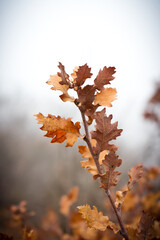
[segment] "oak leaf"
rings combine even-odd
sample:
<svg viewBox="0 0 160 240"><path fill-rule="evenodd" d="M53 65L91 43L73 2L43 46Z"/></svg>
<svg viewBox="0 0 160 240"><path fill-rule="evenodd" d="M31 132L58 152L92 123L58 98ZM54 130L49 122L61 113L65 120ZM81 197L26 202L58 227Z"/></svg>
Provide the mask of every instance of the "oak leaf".
<svg viewBox="0 0 160 240"><path fill-rule="evenodd" d="M115 72L115 67L108 67L107 69L106 65L103 69L104 70L100 70L95 80L94 81L95 85L98 90L102 90L104 86L105 85L110 84L110 80L111 81L116 77L113 77L113 75L116 71Z"/></svg>
<svg viewBox="0 0 160 240"><path fill-rule="evenodd" d="M106 88L104 89L100 92L96 94L94 102L95 105L98 104L102 106L105 106L112 107L112 106L111 102L115 100L116 98L116 96L117 92L115 88Z"/></svg>
<svg viewBox="0 0 160 240"><path fill-rule="evenodd" d="M111 187L117 185L118 181L117 177L121 174L119 171L114 171L117 166L118 168L121 164L122 160L118 158L119 156L115 154L116 153L112 150L107 154L106 153L105 158L102 162L105 170L105 173L103 174L98 174L94 176L94 179L97 179L99 176L101 179L101 183L103 184L99 187L102 187L107 190Z"/></svg>
<svg viewBox="0 0 160 240"><path fill-rule="evenodd" d="M52 138L51 143L57 142L60 143L64 142L66 139L67 141L66 147L71 146L77 141L78 137L80 137L79 128L80 130L80 124L81 123L77 122L74 124L71 120L71 118L66 119L64 118L59 117L61 116L55 117L54 115L50 115L50 114L46 117L42 114L41 113L34 115L38 118L36 118L39 124L43 124L43 125L40 129L47 132L45 136L47 137L51 137Z"/></svg>
<svg viewBox="0 0 160 240"><path fill-rule="evenodd" d="M85 205L76 207L78 208L80 213L81 213L83 218L85 219L88 226L88 227L96 229L96 230L105 231L109 223L109 219L108 216L103 216L103 213L102 212L98 212L97 208L94 205L92 210L91 207L87 204Z"/></svg>
<svg viewBox="0 0 160 240"><path fill-rule="evenodd" d="M68 194L61 197L60 204L60 211L63 215L67 216L69 213L71 205L77 201L78 195L79 190L78 187L75 187L71 189Z"/></svg>
<svg viewBox="0 0 160 240"><path fill-rule="evenodd" d="M78 97L79 107L80 105L83 109L85 111L89 109L90 109L94 108L95 110L95 108L93 104L92 104L94 100L95 88L93 85L87 85L83 88L81 88L77 90Z"/></svg>
<svg viewBox="0 0 160 240"><path fill-rule="evenodd" d="M50 79L46 82L48 85L52 85L54 86L50 88L53 90L58 90L62 91L62 93L64 94L60 95L60 97L64 102L69 101L74 102L75 99L69 95L67 91L68 91L69 87L68 85L64 84L62 86L61 81L61 77L60 77L57 75L50 75Z"/></svg>
<svg viewBox="0 0 160 240"><path fill-rule="evenodd" d="M78 66L80 67L76 70L78 71L74 71L74 75L72 74L73 79L74 77L74 84L75 86L79 86L83 85L83 84L88 77L89 79L92 75L91 71L91 67L90 69L87 64L86 64L82 66Z"/></svg>
<svg viewBox="0 0 160 240"><path fill-rule="evenodd" d="M139 181L139 180L143 175L143 165L141 164L139 164L131 168L128 175L129 175L129 180L127 185L128 187L128 189L132 189L133 185L137 182Z"/></svg>
<svg viewBox="0 0 160 240"><path fill-rule="evenodd" d="M88 160L82 161L80 162L83 169L84 168L88 168L88 171L93 175L99 174L98 173L97 168L95 164L94 160L88 148L89 147L84 146L80 146L82 145L78 146L79 150L80 154L81 153L83 158L88 158ZM105 150L103 151L99 154L99 164L102 165L102 161L103 161L105 156L107 153L107 151Z"/></svg>
<svg viewBox="0 0 160 240"><path fill-rule="evenodd" d="M105 109L101 110L103 111L97 112L96 111L94 118L96 122L96 127L95 125L96 131L91 131L91 137L97 141L97 144L95 148L94 149L97 154L98 151L98 153L104 150L111 150L115 147L114 146L113 144L109 144L109 142L117 137L121 134L122 130L117 128L118 122L113 123L113 124L111 123L112 115L108 115L110 116L108 118L105 114Z"/></svg>
<svg viewBox="0 0 160 240"><path fill-rule="evenodd" d="M98 239L96 238L97 236L97 230L88 227L86 222L84 218L83 220L82 214L78 213L80 212L74 211L71 213L70 220L70 225L73 230L74 234L77 238L82 237L82 238L87 240L94 239Z"/></svg>
<svg viewBox="0 0 160 240"><path fill-rule="evenodd" d="M66 73L65 68L60 61L58 67L60 70L61 71L56 74L60 77L61 77L60 85L61 83L63 85L64 84L69 86L70 87L69 75Z"/></svg>
<svg viewBox="0 0 160 240"><path fill-rule="evenodd" d="M111 188L109 187L116 186L118 182L118 181L117 177L122 173L119 171L112 171L114 172L107 171L106 173L94 175L93 177L96 181L97 178L100 178L101 180L101 184L100 188L105 188L103 189L108 190Z"/></svg>
<svg viewBox="0 0 160 240"><path fill-rule="evenodd" d="M79 68L77 65L75 68L74 66L73 73L71 73L71 74L73 81L74 82L77 77L76 71L77 72Z"/></svg>
<svg viewBox="0 0 160 240"><path fill-rule="evenodd" d="M120 166L122 162L122 160L118 158L120 157L117 155L116 154L112 149L106 156L105 154L105 158L102 162L106 171L108 171L112 172L116 169L115 168Z"/></svg>

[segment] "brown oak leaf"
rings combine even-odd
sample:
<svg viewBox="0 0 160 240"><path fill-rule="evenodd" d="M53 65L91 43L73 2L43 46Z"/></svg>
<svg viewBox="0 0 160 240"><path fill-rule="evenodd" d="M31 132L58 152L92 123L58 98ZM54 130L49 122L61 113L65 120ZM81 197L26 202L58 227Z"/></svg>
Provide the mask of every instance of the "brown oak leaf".
<svg viewBox="0 0 160 240"><path fill-rule="evenodd" d="M102 161L103 164L106 171L111 171L111 172L115 170L115 168L120 166L122 162L122 160L118 158L120 156L116 155L116 153L112 150L105 156L105 160Z"/></svg>
<svg viewBox="0 0 160 240"><path fill-rule="evenodd" d="M67 140L67 142L66 147L71 146L77 141L78 137L80 137L79 128L80 130L80 124L81 123L77 122L74 124L71 120L71 118L66 119L64 118L59 117L61 116L55 117L54 115L50 115L50 114L46 117L42 114L41 113L34 115L38 118L36 118L39 124L43 124L43 125L40 129L47 132L45 136L48 137L52 138L51 143L57 142L61 143L66 140Z"/></svg>
<svg viewBox="0 0 160 240"><path fill-rule="evenodd" d="M60 211L63 215L67 216L69 213L71 205L77 201L78 195L79 190L78 187L75 187L71 189L68 194L61 197L60 204Z"/></svg>
<svg viewBox="0 0 160 240"><path fill-rule="evenodd" d="M65 68L62 64L60 61L58 67L60 70L61 71L56 74L60 77L61 77L61 78L60 84L64 85L62 84L69 85L70 88L70 86L69 75L66 73Z"/></svg>
<svg viewBox="0 0 160 240"><path fill-rule="evenodd" d="M131 168L128 174L129 176L129 180L127 185L129 190L132 189L133 185L137 182L139 181L139 180L143 175L143 166L141 163Z"/></svg>
<svg viewBox="0 0 160 240"><path fill-rule="evenodd" d="M94 175L93 177L96 181L97 178L100 178L101 180L101 184L100 188L103 188L108 191L111 188L109 187L116 186L118 182L118 181L117 177L122 173L119 171L112 171L114 172L107 171L106 173Z"/></svg>
<svg viewBox="0 0 160 240"><path fill-rule="evenodd" d="M96 111L94 118L96 122L96 127L95 125L96 131L91 131L91 137L97 141L97 144L95 148L94 149L96 153L98 153L104 150L111 150L115 147L114 146L113 144L109 144L109 142L117 137L121 135L122 130L117 128L118 122L113 123L113 124L111 123L112 115L108 115L110 116L108 118L105 113L105 109L101 110L103 111L97 112Z"/></svg>
<svg viewBox="0 0 160 240"><path fill-rule="evenodd" d="M111 102L115 100L116 100L116 96L117 92L115 88L106 88L104 89L100 92L96 94L94 102L95 105L98 104L102 106L105 106L112 107L112 106Z"/></svg>
<svg viewBox="0 0 160 240"><path fill-rule="evenodd" d="M122 160L118 158L119 156L115 154L116 153L112 150L108 153L110 154L105 155L105 159L102 161L105 171L105 173L103 174L98 174L94 176L94 180L95 179L100 176L102 185L99 187L102 187L107 190L111 187L117 185L118 181L117 177L121 174L119 171L114 171L117 166L118 168L121 164Z"/></svg>
<svg viewBox="0 0 160 240"><path fill-rule="evenodd" d="M75 86L79 86L83 85L83 84L88 77L89 79L92 75L91 71L91 67L90 69L86 63L85 65L81 66L78 67L78 69L74 71L74 75L73 73L72 76L74 79L74 84Z"/></svg>
<svg viewBox="0 0 160 240"><path fill-rule="evenodd" d="M79 106L81 106L83 109L85 111L89 109L95 108L94 107L94 105L92 104L94 100L95 88L93 85L87 85L83 88L78 89L77 94L78 94L78 98Z"/></svg>
<svg viewBox="0 0 160 240"><path fill-rule="evenodd" d="M102 71L101 68L95 80L94 81L96 88L96 89L101 90L103 89L104 85L110 84L110 80L111 81L116 77L113 77L113 75L116 71L115 72L115 67L108 67L108 68L105 66Z"/></svg>

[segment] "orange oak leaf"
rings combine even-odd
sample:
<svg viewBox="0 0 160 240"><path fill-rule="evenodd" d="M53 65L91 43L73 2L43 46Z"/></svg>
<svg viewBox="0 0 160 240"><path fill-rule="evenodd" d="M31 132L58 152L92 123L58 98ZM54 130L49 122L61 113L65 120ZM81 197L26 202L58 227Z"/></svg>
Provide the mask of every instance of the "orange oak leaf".
<svg viewBox="0 0 160 240"><path fill-rule="evenodd" d="M60 70L61 71L56 74L60 77L61 77L61 78L60 84L64 85L62 84L69 85L70 88L70 86L69 75L65 72L65 68L62 64L60 61L58 67Z"/></svg>
<svg viewBox="0 0 160 240"><path fill-rule="evenodd" d="M48 85L52 85L54 86L50 88L53 90L59 90L63 92L62 96L61 94L60 97L62 100L62 101L66 102L67 101L74 102L75 99L69 95L67 91L68 91L69 87L68 85L64 84L63 85L59 82L61 82L61 77L60 77L57 75L50 75L50 79L46 82Z"/></svg>
<svg viewBox="0 0 160 240"><path fill-rule="evenodd" d="M96 230L105 231L109 223L109 219L108 216L103 216L103 213L102 212L98 212L97 208L94 205L92 210L91 207L87 204L85 205L76 207L78 208L80 213L81 213L83 218L85 219L88 226L88 227L96 229Z"/></svg>
<svg viewBox="0 0 160 240"><path fill-rule="evenodd" d="M86 223L85 219L83 219L81 214L79 212L75 211L73 211L70 217L70 223L72 230L73 228L74 235L76 239L80 237L87 240L94 239L96 239L97 234L97 230L93 229L94 228L89 228Z"/></svg>
<svg viewBox="0 0 160 240"><path fill-rule="evenodd" d="M74 82L77 77L76 71L77 72L79 68L77 65L75 68L74 66L73 73L71 73L71 75L73 79Z"/></svg>
<svg viewBox="0 0 160 240"><path fill-rule="evenodd" d="M116 98L116 96L117 92L115 88L106 88L104 89L100 92L96 94L94 102L95 105L98 104L102 106L105 106L112 107L112 106L111 102L115 100Z"/></svg>
<svg viewBox="0 0 160 240"><path fill-rule="evenodd" d="M84 168L88 168L88 171L93 175L99 174L98 173L97 168L95 164L94 160L88 148L89 147L83 146L77 146L79 147L79 151L82 155L83 158L88 158L88 160L82 161L80 162L83 169ZM105 156L107 153L107 151L105 150L101 152L99 156L99 164L102 165L102 161L103 161Z"/></svg>
<svg viewBox="0 0 160 240"><path fill-rule="evenodd" d="M129 180L127 185L129 190L132 189L133 185L137 182L138 182L139 180L143 175L143 165L141 164L139 164L131 168L128 174L129 176Z"/></svg>
<svg viewBox="0 0 160 240"><path fill-rule="evenodd" d="M94 81L95 85L98 90L102 90L104 86L105 85L110 84L110 80L111 81L116 77L113 77L113 75L116 71L115 72L115 67L104 67L103 70L100 70L95 80Z"/></svg>
<svg viewBox="0 0 160 240"><path fill-rule="evenodd" d="M119 209L120 209L125 199L125 197L128 192L128 188L126 187L125 187L121 190L123 191L116 191L116 197L115 206Z"/></svg>
<svg viewBox="0 0 160 240"><path fill-rule="evenodd" d="M78 195L79 190L78 187L75 187L71 189L68 194L61 197L60 204L60 211L63 215L67 216L69 213L71 205L77 201Z"/></svg>
<svg viewBox="0 0 160 240"><path fill-rule="evenodd" d="M39 124L43 124L43 125L40 129L47 132L45 136L48 137L52 138L51 143L57 142L61 143L66 140L67 140L67 142L66 147L71 146L77 141L78 137L82 136L79 134L80 124L81 123L77 122L74 124L71 120L71 118L66 119L64 118L59 117L61 116L55 117L54 115L50 115L50 114L46 117L42 114L40 113L35 115L38 118L36 118Z"/></svg>
<svg viewBox="0 0 160 240"><path fill-rule="evenodd" d="M96 122L96 127L95 125L96 131L91 131L91 137L97 141L97 144L95 148L94 147L95 152L99 152L98 153L104 150L111 150L115 147L113 144L109 144L110 141L114 139L120 135L122 131L121 129L117 129L118 122L113 123L113 124L111 123L112 115L108 115L110 116L108 118L105 113L105 109L101 110L103 111L97 112L96 111L94 118Z"/></svg>
<svg viewBox="0 0 160 240"><path fill-rule="evenodd" d="M79 86L83 85L83 84L88 77L89 79L92 75L91 71L91 67L90 69L86 63L85 65L81 66L78 67L80 68L76 69L78 70L74 72L77 73L71 76L74 77L74 84L75 86ZM76 74L76 78L75 76Z"/></svg>

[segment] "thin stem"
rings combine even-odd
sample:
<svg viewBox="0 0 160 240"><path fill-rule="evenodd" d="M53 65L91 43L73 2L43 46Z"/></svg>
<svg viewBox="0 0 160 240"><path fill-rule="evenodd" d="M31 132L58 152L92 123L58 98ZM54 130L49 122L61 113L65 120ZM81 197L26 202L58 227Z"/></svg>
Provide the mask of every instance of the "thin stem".
<svg viewBox="0 0 160 240"><path fill-rule="evenodd" d="M85 116L84 112L79 108L79 109L81 113L82 118L84 126L85 132L86 135L84 140L85 140L87 144L91 154L93 158L97 168L98 173L101 174L102 174L102 170L101 170L98 158L99 158L99 154L98 156L94 154L93 149L91 144L90 139L88 128L88 126ZM129 240L129 237L128 236L122 220L122 219L118 210L116 207L109 190L108 191L106 190L105 192L107 195L113 209L117 218L119 225L121 229L121 235L127 240Z"/></svg>
<svg viewBox="0 0 160 240"><path fill-rule="evenodd" d="M122 220L122 219L119 212L116 207L114 202L112 198L109 190L104 192L107 194L107 195L114 211L116 216L121 229L121 233L126 240L129 240L129 238L123 223Z"/></svg>
<svg viewBox="0 0 160 240"><path fill-rule="evenodd" d="M84 140L85 140L87 144L91 154L93 158L97 168L99 174L103 174L102 173L99 162L98 157L99 159L99 155L95 155L93 151L92 145L91 144L89 135L88 126L85 116L84 112L83 112L80 110L84 126L85 132L86 135Z"/></svg>

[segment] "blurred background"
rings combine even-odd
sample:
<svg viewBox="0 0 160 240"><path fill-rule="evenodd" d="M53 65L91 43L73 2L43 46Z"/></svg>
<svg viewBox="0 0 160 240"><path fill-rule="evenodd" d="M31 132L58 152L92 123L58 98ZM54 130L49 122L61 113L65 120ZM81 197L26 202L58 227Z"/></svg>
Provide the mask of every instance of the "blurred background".
<svg viewBox="0 0 160 240"><path fill-rule="evenodd" d="M0 48L1 52L0 59L0 182L0 218L1 223L4 222L4 209L12 204L16 204L23 200L27 200L30 209L35 211L39 218L50 205L58 212L60 197L75 185L79 186L80 190L79 202L84 203L95 204L101 208L104 196L87 171L81 168L80 164L81 156L77 150L77 145L83 142L79 142L72 148L65 148L65 144L50 144L50 140L43 137L44 133L40 129L33 115L41 111L44 115L51 114L66 117L72 117L73 121L80 120L80 114L72 103L63 103L58 97L59 93L51 91L49 86L45 83L49 78L50 74L55 74L58 70L57 66L59 61L65 65L67 73L71 73L74 67L87 63L92 68L93 80L100 68L107 66L115 66L117 71L112 86L117 88L118 100L113 103L113 108L106 111L113 114L113 120L119 122L119 128L123 129L122 136L115 142L120 146L119 154L123 161L121 169L126 177L130 167L138 162L142 162L146 165L160 165L159 139L160 133L156 121L147 121L144 117L144 112L148 110L148 102L156 90L156 83L160 78L160 0L83 0L79 1L49 0L0 0ZM122 185L124 177L119 180ZM156 107L157 114L160 109Z"/></svg>

